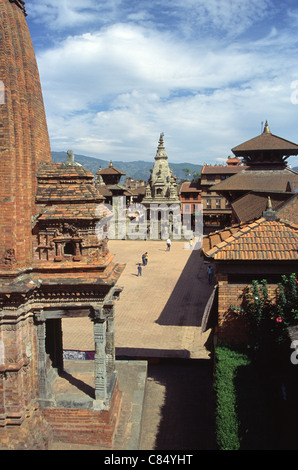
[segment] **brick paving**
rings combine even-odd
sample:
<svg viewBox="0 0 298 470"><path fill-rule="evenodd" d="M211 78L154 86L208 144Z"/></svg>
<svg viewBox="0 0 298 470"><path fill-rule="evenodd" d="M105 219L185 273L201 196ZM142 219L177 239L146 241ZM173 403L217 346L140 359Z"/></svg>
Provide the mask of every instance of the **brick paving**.
<svg viewBox="0 0 298 470"><path fill-rule="evenodd" d="M198 250L186 250L184 242L173 242L170 252L166 251L166 244L162 241L142 241L110 240L109 245L110 251L115 254L115 262L126 263L126 267L119 280L119 285L124 287L119 300L116 304L115 315L115 337L116 355L123 357L167 357L190 358L208 358L208 353L204 346L209 334L201 334L200 326L205 305L211 291L207 281L206 266L203 261ZM71 319L63 320L63 344L65 349L94 350L92 324L88 318L80 318L75 321ZM137 277L137 265L141 260L141 254L147 250L149 257L149 262L142 270L142 276Z"/></svg>
<svg viewBox="0 0 298 470"><path fill-rule="evenodd" d="M179 450L186 449L209 450L214 449L212 380L209 354L204 345L208 337L208 332L202 335L200 326L205 305L212 289L208 284L206 266L198 251L186 250L184 242L173 242L170 252L166 251L166 244L162 241L122 241L114 240L109 242L110 251L115 254L115 261L127 264L118 284L124 289L116 305L115 322L116 367L119 375L119 385L123 393L122 409L116 434L113 450ZM71 319L63 320L63 349L94 350L92 323L89 319L80 318L75 321ZM141 260L141 254L147 250L149 256L148 266L143 267L141 278L137 276L137 265ZM52 449L78 449L75 445L66 446L56 442Z"/></svg>

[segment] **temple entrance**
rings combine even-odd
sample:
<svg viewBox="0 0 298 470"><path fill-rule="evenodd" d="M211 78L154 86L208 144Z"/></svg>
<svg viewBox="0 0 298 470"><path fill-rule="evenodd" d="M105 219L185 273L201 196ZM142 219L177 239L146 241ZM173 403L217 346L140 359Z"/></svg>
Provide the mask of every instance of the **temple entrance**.
<svg viewBox="0 0 298 470"><path fill-rule="evenodd" d="M37 313L35 319L37 324L38 352L39 400L41 407L92 408L105 409L109 407L116 380L114 344L113 310L106 310L107 316L103 314L103 309L98 311L99 319L95 313L91 316L89 308L84 311L50 310ZM89 317L91 334L94 342L94 360L69 359L65 360L63 356L63 320L72 321L74 328L82 316Z"/></svg>

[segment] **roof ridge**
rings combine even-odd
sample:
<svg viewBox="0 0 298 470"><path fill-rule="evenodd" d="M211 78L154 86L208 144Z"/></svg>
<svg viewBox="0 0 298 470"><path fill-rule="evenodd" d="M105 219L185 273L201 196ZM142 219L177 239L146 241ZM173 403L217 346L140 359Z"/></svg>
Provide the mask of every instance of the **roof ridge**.
<svg viewBox="0 0 298 470"><path fill-rule="evenodd" d="M239 228L241 226L243 227L236 232L232 234L224 240L219 243L215 244L210 250L207 250L210 253L214 254L218 252L222 248L230 245L237 239L251 231L254 227L255 228L261 224L261 223L266 220L262 217L258 219L259 223L256 223L256 221L254 221L250 223L239 224ZM202 248L203 253L207 256L206 250ZM213 233L218 233L228 229L226 229L226 228L219 231ZM246 225L247 228L244 232L244 229Z"/></svg>

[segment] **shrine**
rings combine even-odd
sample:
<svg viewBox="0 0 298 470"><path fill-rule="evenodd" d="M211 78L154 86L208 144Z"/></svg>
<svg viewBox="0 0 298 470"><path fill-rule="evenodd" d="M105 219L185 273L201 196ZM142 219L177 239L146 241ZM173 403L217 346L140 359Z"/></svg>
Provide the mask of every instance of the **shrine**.
<svg viewBox="0 0 298 470"><path fill-rule="evenodd" d="M164 134L161 133L155 158L155 162L150 177L146 186L146 190L145 195L142 201L142 205L147 209L147 219L151 227L151 236L161 238L166 238L173 235L173 230L178 227L179 232L181 229L181 220L180 201L178 191L177 179L170 168L168 161L168 157L164 143ZM166 216L163 224L163 216ZM156 224L156 229L152 227ZM178 222L175 221L177 216Z"/></svg>

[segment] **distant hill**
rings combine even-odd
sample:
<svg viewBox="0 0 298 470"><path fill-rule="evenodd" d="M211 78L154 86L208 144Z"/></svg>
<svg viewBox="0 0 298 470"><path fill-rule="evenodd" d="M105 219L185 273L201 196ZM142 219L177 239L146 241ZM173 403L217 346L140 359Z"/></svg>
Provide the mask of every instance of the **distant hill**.
<svg viewBox="0 0 298 470"><path fill-rule="evenodd" d="M294 167L293 169L292 167L292 170L298 173L298 167Z"/></svg>
<svg viewBox="0 0 298 470"><path fill-rule="evenodd" d="M140 161L127 162L117 161L113 161L114 167L126 173L126 177L130 177L136 180L142 180L147 181L150 176L150 170L153 168L154 160L152 162ZM79 163L95 175L101 166L102 169L109 167L110 161L108 161L82 155L75 154L75 161ZM173 171L173 174L179 179L185 179L185 172L182 170L186 168L190 170L191 176L195 173L200 173L203 165L197 165L189 163L181 163L177 164L169 162L170 167ZM67 152L52 152L52 162L65 162L67 157ZM122 179L121 183L125 183Z"/></svg>

